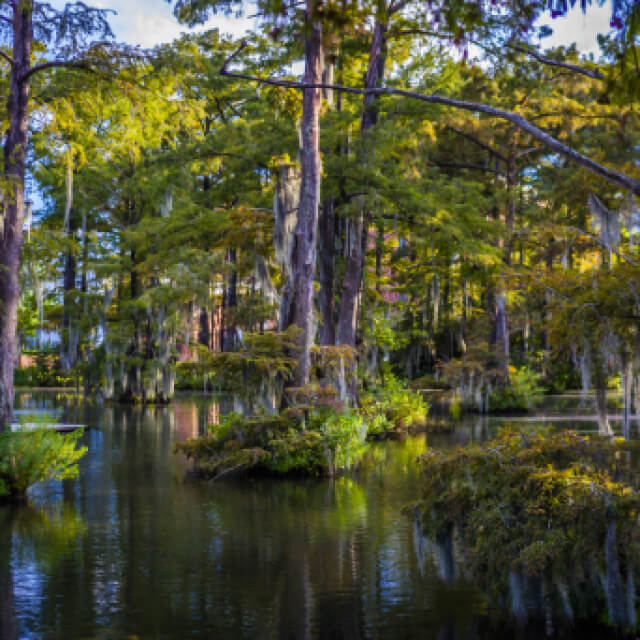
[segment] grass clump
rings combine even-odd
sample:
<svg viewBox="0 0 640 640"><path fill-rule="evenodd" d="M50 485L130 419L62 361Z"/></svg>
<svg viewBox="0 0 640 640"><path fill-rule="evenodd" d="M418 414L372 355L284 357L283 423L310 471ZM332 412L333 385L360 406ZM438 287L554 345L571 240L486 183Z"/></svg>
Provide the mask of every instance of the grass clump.
<svg viewBox="0 0 640 640"><path fill-rule="evenodd" d="M423 499L416 511L422 532L428 539L443 542L443 548L457 549L457 556L464 558L463 571L479 584L499 607L510 606L513 614L521 618L536 616L562 623L580 619L605 619L613 626L627 630L636 626L635 586L640 570L640 497L633 472L628 442L584 438L573 432L523 433L505 429L495 440L481 445L475 444L449 451L430 451L421 456L423 475Z"/></svg>
<svg viewBox="0 0 640 640"><path fill-rule="evenodd" d="M0 500L17 499L24 497L27 489L36 482L52 479L59 480L78 477L77 461L87 452L86 447L75 448L82 431L62 435L50 429L43 428L28 431L22 430L15 432L7 431L0 433Z"/></svg>

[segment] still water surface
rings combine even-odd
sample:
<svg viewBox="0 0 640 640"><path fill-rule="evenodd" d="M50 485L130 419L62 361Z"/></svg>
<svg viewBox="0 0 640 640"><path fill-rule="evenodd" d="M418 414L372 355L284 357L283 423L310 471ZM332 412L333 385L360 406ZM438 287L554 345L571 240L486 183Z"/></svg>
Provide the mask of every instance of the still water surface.
<svg viewBox="0 0 640 640"><path fill-rule="evenodd" d="M81 440L89 451L80 465L79 480L40 484L31 491L30 506L0 509L0 639L23 638L384 638L483 639L496 637L483 596L462 580L451 585L441 581L436 563L415 553L413 524L401 509L421 496L416 458L428 444L426 435L372 445L365 465L357 474L334 481L261 479L210 483L189 478L187 460L173 453L173 443L202 434L206 425L233 407L229 398L203 395L181 395L170 408L108 406L56 391L20 391L17 397L16 408L61 408L61 421L90 425ZM428 436L430 447L485 438L501 421L476 418L459 422L453 434ZM579 405L569 398L568 407L573 412Z"/></svg>

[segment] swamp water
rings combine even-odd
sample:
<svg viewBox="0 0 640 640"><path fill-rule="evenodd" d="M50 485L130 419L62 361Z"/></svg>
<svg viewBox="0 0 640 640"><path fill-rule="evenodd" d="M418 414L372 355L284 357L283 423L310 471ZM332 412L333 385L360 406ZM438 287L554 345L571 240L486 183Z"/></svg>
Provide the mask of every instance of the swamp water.
<svg viewBox="0 0 640 640"><path fill-rule="evenodd" d="M446 584L439 576L446 571L436 555L418 554L413 522L401 509L421 495L416 457L427 447L424 433L398 442L373 443L360 472L331 481L262 479L212 482L190 479L185 457L173 454L173 443L204 433L205 425L234 407L230 398L202 395L179 395L172 407L156 408L110 406L82 400L71 393L51 391L19 391L16 409L61 409L60 421L91 425L80 440L88 449L76 481L42 483L30 490L30 505L0 508L0 638L299 638L417 638L481 640L498 637L494 623L506 614L490 609L482 595L462 579ZM522 425L520 418L500 419L473 417L458 422L452 433L428 435L429 446L440 447L486 438L500 424ZM563 421L560 426L593 430L594 425L581 419L590 411L569 395L548 408L553 415L576 416L577 422ZM502 637L541 638L540 629L521 629ZM434 419L446 421L446 412L434 408Z"/></svg>

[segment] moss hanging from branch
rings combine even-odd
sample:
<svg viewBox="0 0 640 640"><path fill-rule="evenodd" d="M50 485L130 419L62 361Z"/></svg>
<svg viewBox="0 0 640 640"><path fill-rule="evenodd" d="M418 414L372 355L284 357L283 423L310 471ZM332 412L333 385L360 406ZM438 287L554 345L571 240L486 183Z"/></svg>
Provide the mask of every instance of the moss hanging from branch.
<svg viewBox="0 0 640 640"><path fill-rule="evenodd" d="M522 433L505 429L494 441L443 452L431 451L423 455L423 499L416 511L423 534L433 540L451 539L465 561L463 570L481 586L498 606L510 606L514 617L551 617L555 625L572 622L572 618L597 619L604 613L610 625L629 630L636 625L635 599L624 594L635 593L635 583L640 570L640 532L638 525L640 498L631 457L637 450L637 444L617 440L585 438L571 432Z"/></svg>

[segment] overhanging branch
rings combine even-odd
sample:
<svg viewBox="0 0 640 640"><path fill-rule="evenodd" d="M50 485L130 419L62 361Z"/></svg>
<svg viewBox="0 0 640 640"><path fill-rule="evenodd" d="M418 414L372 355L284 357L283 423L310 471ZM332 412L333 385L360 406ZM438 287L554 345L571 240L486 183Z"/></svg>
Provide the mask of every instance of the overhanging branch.
<svg viewBox="0 0 640 640"><path fill-rule="evenodd" d="M533 58L544 65L553 66L566 69L589 77L593 79L604 80L604 76L600 71L588 69L580 66L544 57L536 52L521 46L512 44L507 44L508 47L514 50L529 56Z"/></svg>
<svg viewBox="0 0 640 640"><path fill-rule="evenodd" d="M23 73L19 78L19 82L24 82L30 78L35 74L50 68L63 67L80 69L86 71L92 71L91 67L88 63L80 61L66 61L52 60L32 67Z"/></svg>
<svg viewBox="0 0 640 640"><path fill-rule="evenodd" d="M566 157L607 181L640 196L640 182L620 172L600 164L563 143L533 124L517 113L506 111L489 105L450 98L436 94L424 94L410 90L382 87L368 89L327 83L307 83L288 80L258 77L229 71L228 66L247 45L246 40L224 62L219 72L222 75L279 87L299 89L327 89L360 95L396 95L435 104L439 104L477 113L483 113L491 117L499 118L510 122L544 144L548 148Z"/></svg>

